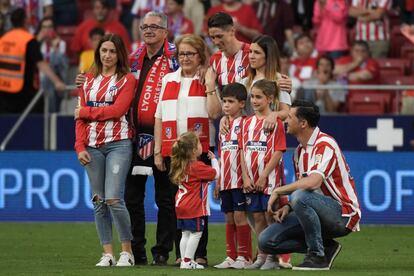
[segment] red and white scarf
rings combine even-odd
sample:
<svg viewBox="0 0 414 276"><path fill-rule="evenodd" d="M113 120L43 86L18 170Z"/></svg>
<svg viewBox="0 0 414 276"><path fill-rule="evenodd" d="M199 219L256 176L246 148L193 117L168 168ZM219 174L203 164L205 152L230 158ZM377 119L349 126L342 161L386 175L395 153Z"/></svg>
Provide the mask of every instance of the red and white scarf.
<svg viewBox="0 0 414 276"><path fill-rule="evenodd" d="M162 112L162 146L161 153L163 157L171 156L171 151L173 144L177 138L177 103L180 92L181 80L181 68L174 72L166 75L164 79L165 85L160 103ZM190 101L186 110L181 110L178 112L186 112L187 118L187 130L196 132L199 136L200 141L204 152L208 152L209 148L209 121L207 109L207 97L205 93L205 87L199 80L198 76L194 76L192 80L189 91L181 91L181 93L186 93L189 95L182 100Z"/></svg>
<svg viewBox="0 0 414 276"><path fill-rule="evenodd" d="M167 73L172 72L178 69L178 64L175 55L176 49L175 45L165 40L163 54L159 56L145 77L145 81L141 91L136 91L141 94L138 102L137 113L137 121L144 125L154 125L155 121L154 116L157 106L162 83L161 80ZM139 80L143 64L144 59L147 54L147 48L143 43L130 57L131 72L137 80Z"/></svg>

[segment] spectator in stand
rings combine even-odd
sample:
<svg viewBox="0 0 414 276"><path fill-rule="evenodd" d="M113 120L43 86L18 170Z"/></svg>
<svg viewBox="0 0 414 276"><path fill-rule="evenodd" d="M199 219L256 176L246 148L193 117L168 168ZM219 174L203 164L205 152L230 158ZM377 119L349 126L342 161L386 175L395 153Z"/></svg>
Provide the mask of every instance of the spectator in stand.
<svg viewBox="0 0 414 276"><path fill-rule="evenodd" d="M169 41L173 42L174 40L178 39L180 35L194 33L194 28L193 23L189 19L184 16L183 10L184 0L166 0L166 4L165 13L168 17L168 32L169 30L168 37Z"/></svg>
<svg viewBox="0 0 414 276"><path fill-rule="evenodd" d="M96 27L91 30L89 34L89 39L91 46L92 44L92 49L85 50L81 53L80 57L79 66L79 72L81 73L85 73L90 71L94 63L94 53L100 41L105 34L104 30L100 27Z"/></svg>
<svg viewBox="0 0 414 276"><path fill-rule="evenodd" d="M59 37L56 31L53 19L52 17L45 17L40 22L36 33L36 37L40 44L40 49L44 60L49 63L49 65L58 77L65 80L67 76L69 66L67 57L66 56L66 42ZM41 85L47 95L49 107L49 112L58 112L61 99L61 97L54 88L52 81L43 74L40 75Z"/></svg>
<svg viewBox="0 0 414 276"><path fill-rule="evenodd" d="M313 24L316 27L317 33L315 45L318 52L329 55L331 58L335 59L347 55L348 51L347 34L347 30L346 26L348 14L348 6L345 0L316 0L314 6Z"/></svg>
<svg viewBox="0 0 414 276"><path fill-rule="evenodd" d="M310 31L312 28L312 23L314 0L290 0L291 4L293 8L295 19L295 25L299 25L302 26L303 31L306 32Z"/></svg>
<svg viewBox="0 0 414 276"><path fill-rule="evenodd" d="M352 4L349 10L349 16L357 18L356 29L356 40L362 40L367 42L373 58L384 58L388 55L390 35L389 22L387 14L388 11L391 7L392 1L388 0L352 0Z"/></svg>
<svg viewBox="0 0 414 276"><path fill-rule="evenodd" d="M79 16L77 6L77 1L69 0L53 0L53 4L51 8L52 8L54 20L56 26L72 26L77 25Z"/></svg>
<svg viewBox="0 0 414 276"><path fill-rule="evenodd" d="M397 0L400 10L400 15L401 27L404 28L409 27L412 34L413 32L414 34L414 0Z"/></svg>
<svg viewBox="0 0 414 276"><path fill-rule="evenodd" d="M339 112L341 105L345 103L346 91L344 90L313 89L300 89L296 95L296 99L301 100L305 100L311 102L319 107L320 113L333 112ZM313 78L304 82L304 85L326 85L337 84L337 82L334 78L334 68L335 64L333 59L330 56L324 55L318 58L317 62L316 77Z"/></svg>
<svg viewBox="0 0 414 276"><path fill-rule="evenodd" d="M100 27L104 29L108 33L113 33L117 34L121 36L128 50L130 47L130 40L127 32L123 25L119 21L112 19L108 17L110 7L108 1L109 0L93 0L93 8L92 12L93 16L94 17L84 20L77 28L71 44L71 48L73 52L79 53L85 50L92 49L89 38L89 33L92 29L96 27Z"/></svg>
<svg viewBox="0 0 414 276"><path fill-rule="evenodd" d="M314 45L312 40L309 35L304 33L298 36L295 40L295 52L291 59L291 65L289 70L289 74L292 79L296 79L300 82L310 79L313 75L313 73L316 68L316 63L318 52L314 49Z"/></svg>
<svg viewBox="0 0 414 276"><path fill-rule="evenodd" d="M256 14L262 25L264 30L264 34L266 34L272 37L276 40L277 44L281 50L286 48L290 50L289 52L293 52L294 47L293 28L294 22L293 11L291 5L284 0L259 0L253 3L253 7L256 12ZM287 40L287 45L284 44Z"/></svg>
<svg viewBox="0 0 414 276"><path fill-rule="evenodd" d="M336 62L334 73L339 79L346 79L349 84L378 84L380 75L379 72L379 66L375 59L371 58L369 46L367 42L359 40L354 42L351 48L350 56L339 58ZM353 94L358 92L358 90L352 90L348 92L349 98ZM367 93L367 90L363 91Z"/></svg>
<svg viewBox="0 0 414 276"><path fill-rule="evenodd" d="M186 0L184 6L184 15L192 21L194 28L194 33L198 35L202 34L203 23L205 14L205 9L202 0Z"/></svg>
<svg viewBox="0 0 414 276"><path fill-rule="evenodd" d="M236 32L236 36L239 41L248 43L257 36L263 32L263 29L259 21L256 16L255 12L250 5L244 4L237 0L221 0L222 4L212 7L208 12L206 18L210 18L213 15L219 12L223 12L229 14L233 19L233 24ZM207 32L208 25L206 19L205 26L205 31Z"/></svg>
<svg viewBox="0 0 414 276"><path fill-rule="evenodd" d="M27 106L35 95L38 90L37 83L38 83L37 76L38 70L44 73L48 78L52 80L56 89L63 92L65 85L56 75L42 56L39 43L27 29L26 14L23 8L17 8L12 13L10 18L13 26L11 30L3 35L0 39L0 72L2 75L0 83L0 113L21 113ZM34 110L39 113L43 110L40 102Z"/></svg>
<svg viewBox="0 0 414 276"><path fill-rule="evenodd" d="M132 23L132 39L134 44L132 49L138 48L139 43L142 39L141 35L141 31L139 29L142 24L141 20L147 13L151 11L160 12L164 12L166 4L166 0L135 0L133 5L131 11L132 16L134 17Z"/></svg>
<svg viewBox="0 0 414 276"><path fill-rule="evenodd" d="M8 31L12 29L12 24L10 18L11 14L16 8L16 7L12 5L10 0L0 0L0 14L2 15L3 19L3 34Z"/></svg>
<svg viewBox="0 0 414 276"><path fill-rule="evenodd" d="M28 28L30 32L34 33L39 25L41 19L45 17L53 17L53 0L11 0L11 4L16 7L20 7L24 9L26 13L28 20Z"/></svg>

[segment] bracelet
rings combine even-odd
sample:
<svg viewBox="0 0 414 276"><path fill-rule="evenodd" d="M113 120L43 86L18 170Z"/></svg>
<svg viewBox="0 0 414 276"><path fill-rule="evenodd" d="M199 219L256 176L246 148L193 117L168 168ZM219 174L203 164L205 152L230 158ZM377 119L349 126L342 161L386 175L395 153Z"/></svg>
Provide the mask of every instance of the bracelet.
<svg viewBox="0 0 414 276"><path fill-rule="evenodd" d="M161 153L161 151L154 151L154 156L162 154Z"/></svg>
<svg viewBox="0 0 414 276"><path fill-rule="evenodd" d="M284 206L288 206L289 208L289 212L293 210L291 204L289 202Z"/></svg>
<svg viewBox="0 0 414 276"><path fill-rule="evenodd" d="M206 93L205 94L209 95L213 95L216 94L216 89L213 90L204 92Z"/></svg>

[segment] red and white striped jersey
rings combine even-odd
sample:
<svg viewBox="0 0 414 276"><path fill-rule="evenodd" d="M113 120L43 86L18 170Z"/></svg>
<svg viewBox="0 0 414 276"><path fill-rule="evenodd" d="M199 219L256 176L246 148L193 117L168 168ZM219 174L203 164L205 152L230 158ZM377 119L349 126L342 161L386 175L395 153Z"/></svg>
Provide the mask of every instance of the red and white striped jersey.
<svg viewBox="0 0 414 276"><path fill-rule="evenodd" d="M225 55L222 51L218 51L211 56L210 60L210 64L213 68L217 75L217 79L220 89L224 86L228 84L238 82L240 84L243 78L247 77L248 73L249 62L248 57L250 45L245 43L239 51L234 55L230 57L225 56Z"/></svg>
<svg viewBox="0 0 414 276"><path fill-rule="evenodd" d="M166 0L135 0L133 5L131 9L131 14L132 14L140 18L144 17L145 14L151 11L161 12L165 12L164 11L166 4Z"/></svg>
<svg viewBox="0 0 414 276"><path fill-rule="evenodd" d="M80 91L79 95L81 110L76 125L76 140L75 149L79 152L85 150L85 146L95 147L112 142L132 138L133 134L133 130L127 118L127 114L131 104L135 91L135 87L136 81L132 74L128 73L118 81L116 75L105 77L101 75L95 78L90 74L86 75L86 80Z"/></svg>
<svg viewBox="0 0 414 276"><path fill-rule="evenodd" d="M370 41L389 40L390 38L389 23L388 16L385 14L383 18L375 21L365 22L357 19L356 30L356 39L359 40ZM352 0L352 6L355 7L369 9L383 8L387 11L391 9L392 1L390 0Z"/></svg>
<svg viewBox="0 0 414 276"><path fill-rule="evenodd" d="M272 156L276 151L286 151L286 140L283 123L278 117L275 129L271 132L265 131L263 129L264 119L259 119L256 115L252 115L244 120L242 128L242 141L244 154L244 158L249 176L252 181L256 183ZM267 183L263 192L265 194L270 195L274 188L282 185L284 173L283 170L282 157L280 161L270 174L269 174Z"/></svg>
<svg viewBox="0 0 414 276"><path fill-rule="evenodd" d="M289 75L291 78L295 78L299 80L300 80L300 82L311 79L315 70L316 70L317 56L312 56L306 59L302 59L298 57L295 57L290 60Z"/></svg>
<svg viewBox="0 0 414 276"><path fill-rule="evenodd" d="M180 184L175 199L175 207L177 219L190 219L210 215L210 210L208 202L208 183L214 180L217 174L216 170L200 161L195 161L188 168L186 177Z"/></svg>
<svg viewBox="0 0 414 276"><path fill-rule="evenodd" d="M220 190L227 190L239 188L243 187L241 164L241 157L242 133L241 129L242 127L243 117L239 117L230 122L230 133L226 135L219 134L219 144L220 166L221 170L219 184L220 182Z"/></svg>
<svg viewBox="0 0 414 276"><path fill-rule="evenodd" d="M359 230L359 221L361 217L361 213L353 177L351 176L349 167L336 141L330 136L322 132L316 127L311 136L307 144L306 148L299 145L296 149L293 157L295 173L297 179L304 177L313 173L319 173L323 178L323 183L320 188L320 192L337 200L342 207L342 216L350 218L346 226L349 229L355 231Z"/></svg>

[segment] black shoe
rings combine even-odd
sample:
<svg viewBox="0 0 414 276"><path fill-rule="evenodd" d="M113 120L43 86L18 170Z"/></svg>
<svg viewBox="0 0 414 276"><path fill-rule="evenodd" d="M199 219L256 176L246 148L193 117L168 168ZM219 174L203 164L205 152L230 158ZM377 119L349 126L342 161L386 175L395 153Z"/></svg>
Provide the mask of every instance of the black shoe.
<svg viewBox="0 0 414 276"><path fill-rule="evenodd" d="M325 256L316 256L318 255L312 253L308 253L305 257L303 263L299 265L292 268L294 270L329 270L329 264L327 261Z"/></svg>
<svg viewBox="0 0 414 276"><path fill-rule="evenodd" d="M342 247L341 244L334 240L330 240L324 245L325 247L324 251L325 253L326 259L330 270L334 261L336 257L339 253Z"/></svg>
<svg viewBox="0 0 414 276"><path fill-rule="evenodd" d="M163 266L167 265L167 263L168 257L167 257L160 255L156 255L155 257L154 255L153 263L152 261L151 265Z"/></svg>
<svg viewBox="0 0 414 276"><path fill-rule="evenodd" d="M139 256L135 257L134 255L135 259L135 265L146 265L148 264L148 260L146 256Z"/></svg>

